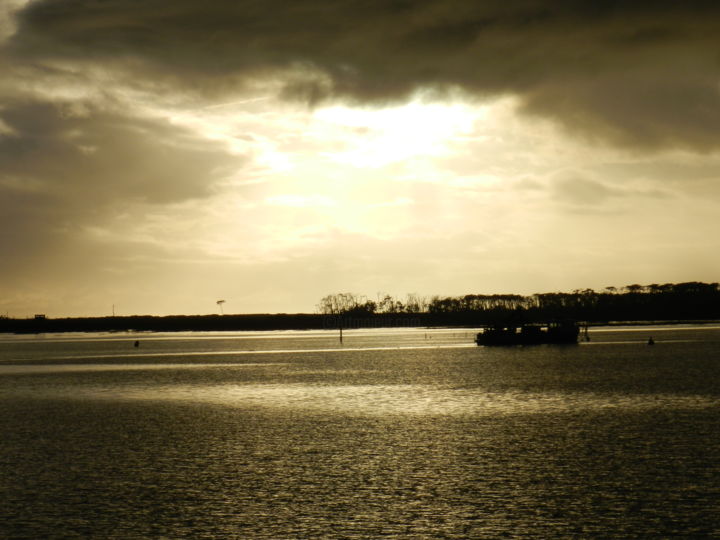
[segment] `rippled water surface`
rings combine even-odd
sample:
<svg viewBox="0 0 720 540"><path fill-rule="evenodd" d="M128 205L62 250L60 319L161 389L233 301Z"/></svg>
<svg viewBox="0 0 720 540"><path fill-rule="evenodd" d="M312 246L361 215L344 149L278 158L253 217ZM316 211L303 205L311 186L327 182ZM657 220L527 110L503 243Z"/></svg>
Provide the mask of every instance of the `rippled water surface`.
<svg viewBox="0 0 720 540"><path fill-rule="evenodd" d="M80 334L0 337L0 538L97 538L492 538L496 537L577 538L720 537L720 326L680 327L598 328L590 331L591 341L580 345L495 348L475 347L471 329L348 330L341 345L334 332L197 333L169 334Z"/></svg>

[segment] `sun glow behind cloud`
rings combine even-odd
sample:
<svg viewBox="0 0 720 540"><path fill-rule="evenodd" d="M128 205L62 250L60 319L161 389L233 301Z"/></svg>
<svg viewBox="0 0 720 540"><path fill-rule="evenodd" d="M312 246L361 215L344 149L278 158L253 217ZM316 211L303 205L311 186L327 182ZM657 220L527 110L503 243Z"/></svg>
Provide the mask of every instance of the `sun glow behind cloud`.
<svg viewBox="0 0 720 540"><path fill-rule="evenodd" d="M418 100L404 105L379 109L355 109L345 106L337 106L320 109L315 113L314 118L325 125L329 132L334 127L353 134L354 144L343 150L326 154L332 161L361 168L375 168L420 157L440 156L451 152L446 146L456 138L473 134L475 122L483 117L486 109L459 104L422 103Z"/></svg>
<svg viewBox="0 0 720 540"><path fill-rule="evenodd" d="M422 229L423 211L410 208L427 197L446 198L454 187L469 188L486 186L498 181L496 177L488 174L458 176L437 166L434 160L461 158L469 145L482 141L476 129L494 131L491 103L480 106L461 102L442 104L417 101L393 107L356 109L338 105L311 110L278 105L274 113L256 109L259 100L252 99L220 106L175 112L156 110L157 115L169 114L173 123L194 130L200 135L224 144L235 154L252 156L251 166L241 167L229 177L215 199L215 204L225 206L227 200L244 201L242 212L213 212L213 219L222 219L224 231L253 230L252 238L244 238L245 245L260 244L265 254L269 244L293 252L286 240L293 229L322 230L329 234L348 233L386 239L411 234ZM258 235L257 227L263 227L264 218L248 219L248 213L271 213L273 225ZM286 238L282 241L267 238L273 229ZM440 185L431 195L432 188L414 187L415 183ZM234 250L237 242L228 234L228 251ZM447 218L455 211L450 200L446 200ZM219 246L215 242L213 251L217 254ZM500 103L504 111L508 104ZM445 220L440 215L438 224Z"/></svg>

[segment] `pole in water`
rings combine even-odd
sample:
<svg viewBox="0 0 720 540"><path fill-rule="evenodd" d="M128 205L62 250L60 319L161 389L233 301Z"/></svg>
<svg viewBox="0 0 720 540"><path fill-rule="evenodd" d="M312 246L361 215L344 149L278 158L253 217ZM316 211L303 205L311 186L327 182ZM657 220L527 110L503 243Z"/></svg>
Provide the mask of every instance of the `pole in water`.
<svg viewBox="0 0 720 540"><path fill-rule="evenodd" d="M340 324L339 329L339 341L342 345L343 341L343 337L342 324Z"/></svg>
<svg viewBox="0 0 720 540"><path fill-rule="evenodd" d="M137 348L138 348L140 344L139 340L136 340L134 343L134 347Z"/></svg>

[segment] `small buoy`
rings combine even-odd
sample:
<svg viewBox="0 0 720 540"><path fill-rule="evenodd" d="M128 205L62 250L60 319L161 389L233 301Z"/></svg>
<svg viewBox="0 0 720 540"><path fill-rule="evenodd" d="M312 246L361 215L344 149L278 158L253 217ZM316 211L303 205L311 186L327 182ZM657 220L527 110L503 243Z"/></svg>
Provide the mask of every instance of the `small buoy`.
<svg viewBox="0 0 720 540"><path fill-rule="evenodd" d="M653 338L651 336L648 340L647 344L650 345L654 345L655 343Z"/></svg>
<svg viewBox="0 0 720 540"><path fill-rule="evenodd" d="M137 339L134 343L134 347L136 348L139 347L140 342Z"/></svg>

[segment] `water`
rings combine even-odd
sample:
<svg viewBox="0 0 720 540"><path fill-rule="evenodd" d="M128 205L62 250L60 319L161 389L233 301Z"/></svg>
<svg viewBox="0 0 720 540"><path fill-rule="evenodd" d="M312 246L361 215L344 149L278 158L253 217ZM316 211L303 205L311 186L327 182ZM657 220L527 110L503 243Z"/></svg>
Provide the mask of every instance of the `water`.
<svg viewBox="0 0 720 540"><path fill-rule="evenodd" d="M0 538L180 538L579 538L720 537L720 327L594 329L590 342L574 346L479 348L472 343L472 332L458 329L348 330L341 346L334 332L302 332L0 336ZM657 345L645 345L651 334Z"/></svg>

